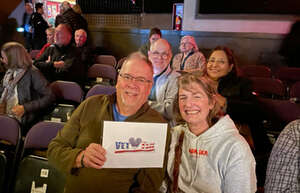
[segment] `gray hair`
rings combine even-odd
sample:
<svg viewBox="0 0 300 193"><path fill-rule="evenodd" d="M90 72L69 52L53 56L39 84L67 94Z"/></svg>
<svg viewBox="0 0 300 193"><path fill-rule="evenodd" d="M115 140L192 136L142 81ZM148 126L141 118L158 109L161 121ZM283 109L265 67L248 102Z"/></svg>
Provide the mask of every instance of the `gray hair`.
<svg viewBox="0 0 300 193"><path fill-rule="evenodd" d="M193 45L193 51L196 52L199 50L196 42L193 36L183 36L181 39L181 41L185 39L188 39L189 43Z"/></svg>
<svg viewBox="0 0 300 193"><path fill-rule="evenodd" d="M152 75L153 73L153 66L151 61L141 52L137 51L138 52L134 52L129 55L123 63L122 67L132 59L140 59L144 61L149 67L151 70ZM121 67L121 72L122 70L122 69Z"/></svg>

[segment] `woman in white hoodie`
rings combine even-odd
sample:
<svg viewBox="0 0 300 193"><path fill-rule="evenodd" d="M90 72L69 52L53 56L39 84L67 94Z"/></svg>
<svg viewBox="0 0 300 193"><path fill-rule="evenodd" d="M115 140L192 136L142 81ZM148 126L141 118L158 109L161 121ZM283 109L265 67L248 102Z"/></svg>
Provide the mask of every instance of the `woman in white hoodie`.
<svg viewBox="0 0 300 193"><path fill-rule="evenodd" d="M256 192L256 187L255 160L248 144L239 133L234 123L228 115L221 116L220 108L216 100L217 92L208 83L206 79L195 74L188 73L182 76L178 79L178 105L180 114L185 123L176 126L172 131L172 140L169 153L168 164L168 178L161 187L161 192L168 192L177 193L181 192L192 193L252 193Z"/></svg>

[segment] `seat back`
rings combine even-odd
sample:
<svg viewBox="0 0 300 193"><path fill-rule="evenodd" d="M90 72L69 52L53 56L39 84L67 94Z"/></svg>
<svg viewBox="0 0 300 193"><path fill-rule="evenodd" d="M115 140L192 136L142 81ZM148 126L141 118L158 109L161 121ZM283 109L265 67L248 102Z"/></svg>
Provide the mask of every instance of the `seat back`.
<svg viewBox="0 0 300 193"><path fill-rule="evenodd" d="M0 139L3 140L7 141L13 145L16 146L19 144L21 136L19 123L14 119L7 116L0 115Z"/></svg>
<svg viewBox="0 0 300 193"><path fill-rule="evenodd" d="M281 80L287 84L289 86L290 86L294 83L298 81L300 81L300 68L292 67L279 67L275 73L275 77Z"/></svg>
<svg viewBox="0 0 300 193"><path fill-rule="evenodd" d="M63 123L51 122L43 121L45 122L40 122L36 124L31 128L27 134L25 139L24 144L23 150L30 149L46 149L48 146L51 140L57 135L58 131L62 129L64 125Z"/></svg>
<svg viewBox="0 0 300 193"><path fill-rule="evenodd" d="M17 162L18 159L19 149L21 141L21 130L19 125L17 121L14 119L6 116L0 115L0 170L0 192L10 192L10 184L11 186L13 180Z"/></svg>
<svg viewBox="0 0 300 193"><path fill-rule="evenodd" d="M114 67L112 66L107 65L103 64L93 64L88 70L88 78L96 78L98 77L110 79L114 81L116 80L116 77L117 73Z"/></svg>
<svg viewBox="0 0 300 193"><path fill-rule="evenodd" d="M244 65L246 66L241 66L240 68L242 72L241 71L242 76L249 77L263 77L270 78L272 76L271 69L269 67L261 65Z"/></svg>
<svg viewBox="0 0 300 193"><path fill-rule="evenodd" d="M63 127L63 123L47 122L40 122L35 125L30 129L25 138L23 150L22 149L21 161L17 173L14 189L14 193L32 192L55 193L62 193L64 190L65 179L65 175L50 165L45 157L39 155L35 155L35 150L46 150L51 140L56 136L58 131Z"/></svg>
<svg viewBox="0 0 300 193"><path fill-rule="evenodd" d="M106 85L96 84L98 85L95 85L88 91L86 96L85 99L86 99L91 96L102 94L110 95L114 93L115 93L116 89L116 88L112 86Z"/></svg>
<svg viewBox="0 0 300 193"><path fill-rule="evenodd" d="M296 99L300 100L300 81L298 81L292 85L290 89L289 94L291 98L298 98Z"/></svg>
<svg viewBox="0 0 300 193"><path fill-rule="evenodd" d="M80 103L82 101L83 97L83 91L80 86L76 82L66 81L62 81L58 80L51 83L50 86L52 90L56 96L57 99L62 100L68 101L72 101L76 103Z"/></svg>
<svg viewBox="0 0 300 193"><path fill-rule="evenodd" d="M274 130L281 131L288 123L292 121L300 118L300 110L299 105L292 102L288 100L281 100L265 98L258 98L262 111L264 111L266 118L271 125L272 130Z"/></svg>
<svg viewBox="0 0 300 193"><path fill-rule="evenodd" d="M68 81L56 81L50 84L50 86L56 97L56 103L57 103L53 111L49 114L44 117L44 120L48 120L60 122L66 122L70 117L72 113L75 109L80 103L83 99L83 91L79 85L77 83Z"/></svg>
<svg viewBox="0 0 300 193"><path fill-rule="evenodd" d="M276 98L283 99L285 96L286 92L286 88L282 82L283 81L281 81L277 79L261 77L252 77L248 79L250 79L252 83L253 91L258 95L269 98Z"/></svg>
<svg viewBox="0 0 300 193"><path fill-rule="evenodd" d="M97 55L95 59L95 63L104 64L110 65L114 67L116 66L117 62L116 58L112 55Z"/></svg>

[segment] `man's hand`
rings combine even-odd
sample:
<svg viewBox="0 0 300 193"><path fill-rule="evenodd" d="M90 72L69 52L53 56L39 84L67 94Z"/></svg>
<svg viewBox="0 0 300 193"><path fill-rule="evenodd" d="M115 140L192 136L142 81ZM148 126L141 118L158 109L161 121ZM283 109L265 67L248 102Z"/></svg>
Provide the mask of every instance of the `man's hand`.
<svg viewBox="0 0 300 193"><path fill-rule="evenodd" d="M17 105L13 107L12 110L12 111L16 116L21 117L23 116L24 112L25 112L24 107L23 105Z"/></svg>
<svg viewBox="0 0 300 193"><path fill-rule="evenodd" d="M75 167L79 168L82 167L82 162L84 166L84 167L89 168L101 169L104 164L106 160L106 156L105 158L106 153L105 149L99 144L93 143L91 143L86 149L81 152L80 152L76 158ZM82 158L83 156L83 160Z"/></svg>
<svg viewBox="0 0 300 193"><path fill-rule="evenodd" d="M53 63L55 68L63 68L64 66L64 61L56 61Z"/></svg>
<svg viewBox="0 0 300 193"><path fill-rule="evenodd" d="M51 60L51 56L49 54L47 61L46 59L46 63L49 63Z"/></svg>

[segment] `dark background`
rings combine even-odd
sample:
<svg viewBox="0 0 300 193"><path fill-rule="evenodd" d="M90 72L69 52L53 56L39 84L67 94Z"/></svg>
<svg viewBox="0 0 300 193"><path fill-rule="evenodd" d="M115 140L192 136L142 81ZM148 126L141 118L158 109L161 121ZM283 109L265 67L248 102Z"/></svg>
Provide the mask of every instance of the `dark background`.
<svg viewBox="0 0 300 193"><path fill-rule="evenodd" d="M80 6L84 14L85 13L96 13L113 14L117 14L144 13L142 12L149 13L172 13L173 3L183 3L184 0L135 0L136 4L133 4L131 0L77 0L77 2Z"/></svg>
<svg viewBox="0 0 300 193"><path fill-rule="evenodd" d="M300 14L300 0L225 0L218 1L206 0L198 0L198 8L199 6L198 13L201 14Z"/></svg>

